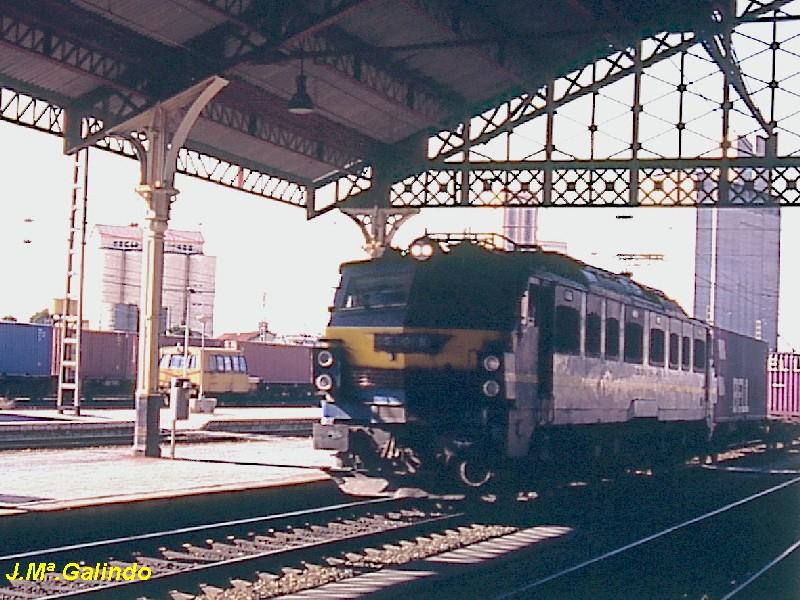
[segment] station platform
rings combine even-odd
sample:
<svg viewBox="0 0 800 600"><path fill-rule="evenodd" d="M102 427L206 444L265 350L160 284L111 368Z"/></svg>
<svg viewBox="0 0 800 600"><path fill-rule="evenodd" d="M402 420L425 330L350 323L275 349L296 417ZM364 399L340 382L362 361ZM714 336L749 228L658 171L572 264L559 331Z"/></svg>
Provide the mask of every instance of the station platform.
<svg viewBox="0 0 800 600"><path fill-rule="evenodd" d="M130 447L121 446L93 448L49 449L0 452L0 518L32 512L52 511L160 499L172 499L201 494L259 489L305 483L330 479L322 468L334 466L333 453L313 449L309 438L273 437L259 440L207 443L178 443L174 460L170 459L169 443L162 446L162 458L145 458L132 455Z"/></svg>
<svg viewBox="0 0 800 600"><path fill-rule="evenodd" d="M132 443L135 413L133 409L84 409L79 417L70 413L60 414L54 409L10 409L0 411L0 449L59 447ZM314 422L320 419L320 407L221 407L210 413L191 413L187 419L175 421L178 436L196 441L219 438L221 433L233 434L310 435ZM160 423L163 435L167 435L172 425L170 410L165 408L161 412Z"/></svg>

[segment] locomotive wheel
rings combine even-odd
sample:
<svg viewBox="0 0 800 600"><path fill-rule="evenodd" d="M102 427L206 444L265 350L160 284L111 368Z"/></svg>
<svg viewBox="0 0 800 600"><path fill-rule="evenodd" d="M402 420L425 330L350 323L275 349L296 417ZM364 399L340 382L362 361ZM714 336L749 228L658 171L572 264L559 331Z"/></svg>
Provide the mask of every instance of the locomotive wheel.
<svg viewBox="0 0 800 600"><path fill-rule="evenodd" d="M464 460L458 461L457 469L458 479L466 486L472 488L481 488L494 478L495 473L485 465L481 464L476 461Z"/></svg>

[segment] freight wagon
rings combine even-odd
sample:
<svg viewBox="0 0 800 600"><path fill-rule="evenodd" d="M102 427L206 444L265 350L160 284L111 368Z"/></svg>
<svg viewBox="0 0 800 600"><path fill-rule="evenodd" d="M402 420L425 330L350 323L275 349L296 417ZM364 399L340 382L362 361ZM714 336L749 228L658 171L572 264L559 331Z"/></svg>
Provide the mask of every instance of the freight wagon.
<svg viewBox="0 0 800 600"><path fill-rule="evenodd" d="M57 361L61 330L57 327L9 322L0 322L0 398L29 398L35 401L54 396L58 369ZM240 347L252 368L247 374L253 378L257 394L244 394L224 399L238 405L259 405L272 402L310 403L314 401L310 379L311 350L307 347L253 342L239 342ZM89 400L99 397L133 397L136 374L138 343L136 333L82 330L81 367L84 399ZM161 336L160 346L183 346L183 336ZM204 343L207 348L224 347L226 341L207 338ZM192 338L189 346L199 346L199 340Z"/></svg>
<svg viewBox="0 0 800 600"><path fill-rule="evenodd" d="M312 348L308 346L279 344L250 341L236 342L231 346L243 350L249 376L257 378L256 394L261 401L269 403L287 403L316 404L316 398L312 383Z"/></svg>
<svg viewBox="0 0 800 600"><path fill-rule="evenodd" d="M50 393L53 387L50 378L51 360L52 332L51 326L1 321L0 326L0 398L11 398L21 396L41 397Z"/></svg>

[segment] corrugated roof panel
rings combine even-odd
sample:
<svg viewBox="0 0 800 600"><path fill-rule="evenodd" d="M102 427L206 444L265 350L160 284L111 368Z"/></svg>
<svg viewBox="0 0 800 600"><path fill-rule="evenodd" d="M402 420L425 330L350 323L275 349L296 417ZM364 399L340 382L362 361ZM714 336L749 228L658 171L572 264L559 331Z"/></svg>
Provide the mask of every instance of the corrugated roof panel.
<svg viewBox="0 0 800 600"><path fill-rule="evenodd" d="M91 11L109 20L160 42L171 45L179 45L196 36L226 21L225 16L201 3L185 0L72 0L78 7Z"/></svg>
<svg viewBox="0 0 800 600"><path fill-rule="evenodd" d="M99 85L97 81L88 74L84 75L75 70L60 66L44 58L22 50L4 46L0 55L0 73L12 78L49 90L70 98L76 98L90 91Z"/></svg>
<svg viewBox="0 0 800 600"><path fill-rule="evenodd" d="M189 138L204 144L214 146L225 152L238 156L251 157L282 171L296 174L303 179L310 180L324 176L334 170L332 166L279 147L245 134L237 133L223 126L201 118L196 123Z"/></svg>
<svg viewBox="0 0 800 600"><path fill-rule="evenodd" d="M421 50L403 53L393 53L394 60L436 81L469 101L480 101L504 89L517 84L515 78L506 70L498 65L478 48L463 47L438 50ZM422 43L456 41L459 37L430 19L422 18L420 12L406 5L388 0L370 3L363 10L342 21L341 28L363 40L372 46L383 47L399 46Z"/></svg>
<svg viewBox="0 0 800 600"><path fill-rule="evenodd" d="M377 91L370 91L360 83L326 65L310 65L305 68L309 93L314 103L325 117L368 136L386 143L394 143L435 122L418 113L414 113ZM267 66L250 65L238 68L237 72L245 75L247 80L287 100L295 91L295 79L300 70L294 65L273 65Z"/></svg>

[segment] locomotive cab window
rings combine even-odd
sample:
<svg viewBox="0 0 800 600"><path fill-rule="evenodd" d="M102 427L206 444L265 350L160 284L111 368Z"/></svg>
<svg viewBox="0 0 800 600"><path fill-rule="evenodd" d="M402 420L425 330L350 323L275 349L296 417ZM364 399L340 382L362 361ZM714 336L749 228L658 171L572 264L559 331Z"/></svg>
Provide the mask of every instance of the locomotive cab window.
<svg viewBox="0 0 800 600"><path fill-rule="evenodd" d="M401 276L370 276L364 275L351 278L348 282L342 308L353 309L404 305L408 298L409 278Z"/></svg>

